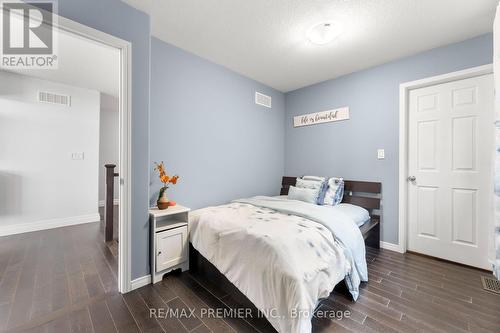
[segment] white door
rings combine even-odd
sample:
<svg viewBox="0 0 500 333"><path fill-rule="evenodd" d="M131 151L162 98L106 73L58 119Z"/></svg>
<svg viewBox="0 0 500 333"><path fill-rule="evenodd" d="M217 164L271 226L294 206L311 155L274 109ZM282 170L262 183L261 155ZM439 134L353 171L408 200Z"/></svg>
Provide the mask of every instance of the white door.
<svg viewBox="0 0 500 333"><path fill-rule="evenodd" d="M493 76L491 74L413 90L409 94L409 115L408 190L408 250L461 263L486 269L490 268L488 261L488 229L491 216L491 201L493 189L492 171L492 161L494 146L494 99Z"/></svg>
<svg viewBox="0 0 500 333"><path fill-rule="evenodd" d="M158 272L169 268L188 260L188 250L187 227L185 226L156 233L156 242L157 246L156 253L157 257L156 270Z"/></svg>

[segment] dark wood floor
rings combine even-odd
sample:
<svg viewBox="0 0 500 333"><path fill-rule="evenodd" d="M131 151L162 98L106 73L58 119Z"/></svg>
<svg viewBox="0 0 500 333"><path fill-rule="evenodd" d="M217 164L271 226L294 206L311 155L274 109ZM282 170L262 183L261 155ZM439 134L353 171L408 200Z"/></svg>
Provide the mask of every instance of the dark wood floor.
<svg viewBox="0 0 500 333"><path fill-rule="evenodd" d="M167 277L157 285L149 285L124 295L119 294L116 287L117 263L116 258L102 240L102 227L98 222L84 225L55 229L0 238L0 330L11 332L237 332L274 332L264 319L220 319L203 316L202 311L208 308L220 309L237 307L236 302L221 289L188 273ZM342 320L314 319L314 332L500 332L500 297L481 290L480 276L487 273L410 254L403 255L384 250L368 250L368 254L370 282L363 285L359 300L354 304L343 291L336 291L321 304L321 309L350 310L351 316ZM194 317L153 319L149 315L149 308L194 310Z"/></svg>

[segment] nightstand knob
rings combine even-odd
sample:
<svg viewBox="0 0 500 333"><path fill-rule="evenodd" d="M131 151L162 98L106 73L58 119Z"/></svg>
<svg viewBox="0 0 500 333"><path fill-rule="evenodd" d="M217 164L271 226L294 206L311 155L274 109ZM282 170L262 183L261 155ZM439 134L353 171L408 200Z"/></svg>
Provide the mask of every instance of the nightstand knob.
<svg viewBox="0 0 500 333"><path fill-rule="evenodd" d="M161 255L162 252L160 251L159 250L157 255L159 255L157 256Z"/></svg>

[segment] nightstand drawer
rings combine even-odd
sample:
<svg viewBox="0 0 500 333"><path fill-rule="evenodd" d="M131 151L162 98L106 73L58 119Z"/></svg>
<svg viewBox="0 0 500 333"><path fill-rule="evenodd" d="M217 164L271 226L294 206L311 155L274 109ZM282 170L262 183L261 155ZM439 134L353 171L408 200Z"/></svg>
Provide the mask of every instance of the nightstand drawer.
<svg viewBox="0 0 500 333"><path fill-rule="evenodd" d="M171 229L156 233L156 273L181 263L187 261L188 257L188 251L187 226L183 226L177 228Z"/></svg>

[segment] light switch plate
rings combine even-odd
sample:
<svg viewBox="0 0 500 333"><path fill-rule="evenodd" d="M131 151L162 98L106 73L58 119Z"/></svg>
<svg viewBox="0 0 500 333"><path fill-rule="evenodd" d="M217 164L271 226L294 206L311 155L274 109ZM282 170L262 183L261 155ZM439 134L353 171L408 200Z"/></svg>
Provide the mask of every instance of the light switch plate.
<svg viewBox="0 0 500 333"><path fill-rule="evenodd" d="M71 154L72 161L73 160L84 160L84 152L75 152Z"/></svg>
<svg viewBox="0 0 500 333"><path fill-rule="evenodd" d="M384 159L385 157L385 150L383 149L378 149L377 152L377 158L380 159Z"/></svg>

